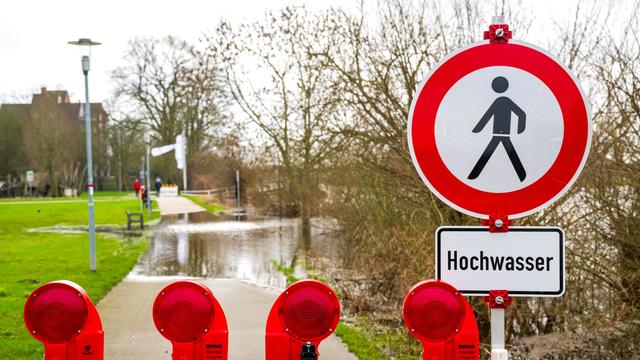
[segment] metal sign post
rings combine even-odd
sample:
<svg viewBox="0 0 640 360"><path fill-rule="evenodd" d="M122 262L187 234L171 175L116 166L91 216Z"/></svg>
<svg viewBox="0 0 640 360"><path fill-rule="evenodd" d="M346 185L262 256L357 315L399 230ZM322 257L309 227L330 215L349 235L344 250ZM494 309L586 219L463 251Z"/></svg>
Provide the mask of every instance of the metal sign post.
<svg viewBox="0 0 640 360"><path fill-rule="evenodd" d="M26 173L26 180L28 184L28 191L29 197L32 197L32 183L34 180L34 173L32 170L28 170Z"/></svg>
<svg viewBox="0 0 640 360"><path fill-rule="evenodd" d="M508 290L491 290L489 296L483 298L483 301L488 303L490 310L491 334L491 360L508 360L509 356L507 351L505 348L505 313L512 300L509 294Z"/></svg>
<svg viewBox="0 0 640 360"><path fill-rule="evenodd" d="M145 153L146 167L146 175L145 180L146 184L145 188L146 200L147 210L147 214L150 219L151 215L151 193L150 188L151 190L150 169L150 137L148 131L145 135L145 139L146 149Z"/></svg>
<svg viewBox="0 0 640 360"><path fill-rule="evenodd" d="M240 186L240 171L238 170L236 170L236 208L239 209L240 209L241 205Z"/></svg>

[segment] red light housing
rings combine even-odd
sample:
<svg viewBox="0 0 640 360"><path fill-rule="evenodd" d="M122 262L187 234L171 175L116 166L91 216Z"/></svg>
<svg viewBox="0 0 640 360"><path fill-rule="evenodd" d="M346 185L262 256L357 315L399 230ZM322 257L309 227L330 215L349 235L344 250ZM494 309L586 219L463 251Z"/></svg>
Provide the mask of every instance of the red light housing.
<svg viewBox="0 0 640 360"><path fill-rule="evenodd" d="M174 283L163 290L158 296L154 304L154 321L156 326L164 337L171 341L184 343L196 341L208 331L209 325L215 314L214 306L208 295L209 291L205 289L199 284L187 282L185 283Z"/></svg>
<svg viewBox="0 0 640 360"><path fill-rule="evenodd" d="M280 321L286 332L296 339L305 342L309 341L313 342L322 340L329 336L335 329L339 321L340 313L340 307L338 299L332 289L323 283L315 281L302 281L294 284L284 291L281 297L278 310Z"/></svg>
<svg viewBox="0 0 640 360"><path fill-rule="evenodd" d="M442 281L431 280L418 283L408 292L403 305L403 316L405 323L411 334L423 344L423 359L435 360L440 359L479 359L479 336L475 316L465 298L452 286Z"/></svg>
<svg viewBox="0 0 640 360"><path fill-rule="evenodd" d="M205 358L220 359L228 359L228 329L225 315L220 305L213 295L209 288L199 282L187 280L174 282L162 289L156 298L153 307L153 317L154 323L161 335L173 343L173 359Z"/></svg>
<svg viewBox="0 0 640 360"><path fill-rule="evenodd" d="M67 343L77 336L85 324L88 316L88 309L80 291L71 286L60 283L49 283L37 289L30 295L25 304L24 311L25 323L31 334L37 339L42 342L57 344Z"/></svg>
<svg viewBox="0 0 640 360"><path fill-rule="evenodd" d="M427 341L444 341L449 339L454 336L459 330L464 319L465 311L465 300L462 295L458 293L456 289L444 282L433 282L429 283L425 283L420 287L409 293L405 300L404 307L405 321L408 328L418 336L422 337Z"/></svg>
<svg viewBox="0 0 640 360"><path fill-rule="evenodd" d="M317 350L321 341L330 335L335 329L338 324L340 316L340 305L334 291L327 284L314 280L302 280L291 285L279 296L272 307L267 320L265 343L266 360L297 360L301 358L302 346L308 344Z"/></svg>
<svg viewBox="0 0 640 360"><path fill-rule="evenodd" d="M26 300L24 308L24 320L29 333L37 340L45 344L45 359L102 359L104 351L104 336L100 319L95 307L84 290L77 284L67 281L56 281L45 284L33 291Z"/></svg>

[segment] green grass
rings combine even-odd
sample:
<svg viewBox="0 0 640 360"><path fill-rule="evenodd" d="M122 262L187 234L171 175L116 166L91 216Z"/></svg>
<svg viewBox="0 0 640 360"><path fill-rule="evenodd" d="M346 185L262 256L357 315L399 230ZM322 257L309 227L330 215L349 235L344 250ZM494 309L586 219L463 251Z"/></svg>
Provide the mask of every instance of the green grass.
<svg viewBox="0 0 640 360"><path fill-rule="evenodd" d="M383 355L376 345L376 342L366 336L366 331L355 326L341 323L337 327L335 332L342 340L346 344L349 351L355 354L359 360L385 360L389 358Z"/></svg>
<svg viewBox="0 0 640 360"><path fill-rule="evenodd" d="M31 228L48 227L56 225L83 226L87 223L87 202L61 202L52 200L45 203L21 204L0 203L0 359L42 359L43 347L28 334L23 323L23 308L26 297L38 286L50 281L64 279L76 282L86 290L95 303L99 300L128 273L146 247L148 241L139 237L124 238L102 233L97 233L97 272L93 273L89 271L89 261L88 238L86 234L68 234L41 232L27 232ZM111 194L101 202L96 202L96 221L98 225L116 224L124 227L126 223L125 210L139 210L138 200ZM158 218L157 212L151 217Z"/></svg>
<svg viewBox="0 0 640 360"><path fill-rule="evenodd" d="M290 285L301 280L301 279L297 277L294 275L295 269L275 260L272 259L271 262L276 268L279 272L280 272L285 276L287 281L287 285Z"/></svg>
<svg viewBox="0 0 640 360"><path fill-rule="evenodd" d="M126 191L122 192L114 191L101 191L93 193L95 198L116 197L135 197L135 192L133 191ZM88 197L88 193L86 192L82 192L84 193L80 194L79 198L83 199L87 199Z"/></svg>
<svg viewBox="0 0 640 360"><path fill-rule="evenodd" d="M209 202L205 196L193 195L181 195L186 198L192 201L204 208L210 213L216 215L220 214L224 209L223 205L213 202Z"/></svg>
<svg viewBox="0 0 640 360"><path fill-rule="evenodd" d="M0 199L0 203L5 202L23 202L27 201L31 202L56 201L85 201L88 197L88 192L84 192L77 197L32 197L4 198ZM98 192L94 193L94 197L96 200L98 202L106 200L131 200L135 198L135 193L132 191L128 192Z"/></svg>

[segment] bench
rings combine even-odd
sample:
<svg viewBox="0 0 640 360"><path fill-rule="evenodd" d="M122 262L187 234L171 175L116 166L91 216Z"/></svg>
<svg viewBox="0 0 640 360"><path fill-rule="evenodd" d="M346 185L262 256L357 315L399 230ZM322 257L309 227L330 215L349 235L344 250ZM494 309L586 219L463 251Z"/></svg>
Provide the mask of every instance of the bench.
<svg viewBox="0 0 640 360"><path fill-rule="evenodd" d="M140 230L144 229L144 225L143 214L141 213L133 213L128 210L126 211L127 219L127 229L131 231L131 224L134 223L139 223L140 225Z"/></svg>

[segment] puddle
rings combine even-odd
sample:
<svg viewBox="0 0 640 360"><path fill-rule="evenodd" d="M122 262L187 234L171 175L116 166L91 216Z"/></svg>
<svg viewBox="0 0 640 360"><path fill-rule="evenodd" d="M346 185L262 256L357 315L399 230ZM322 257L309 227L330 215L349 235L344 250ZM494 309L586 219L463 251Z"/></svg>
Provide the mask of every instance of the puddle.
<svg viewBox="0 0 640 360"><path fill-rule="evenodd" d="M281 288L286 287L286 278L274 267L273 260L289 266L293 265L295 260L307 254L320 254L324 257L337 258L337 240L332 232L314 222L316 226L312 226L310 236L305 238L302 234L300 221L296 219L254 218L227 216L216 217L207 213L196 213L187 215L163 217L162 223L157 226L155 235L147 251L129 276L138 279L148 277L161 276L231 278L245 280L256 284Z"/></svg>

